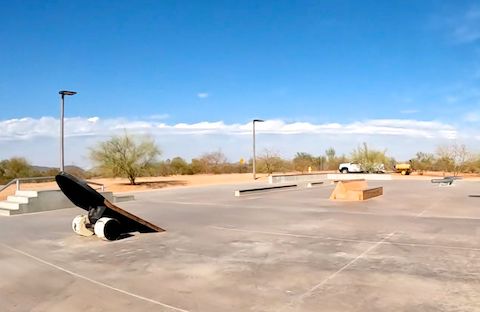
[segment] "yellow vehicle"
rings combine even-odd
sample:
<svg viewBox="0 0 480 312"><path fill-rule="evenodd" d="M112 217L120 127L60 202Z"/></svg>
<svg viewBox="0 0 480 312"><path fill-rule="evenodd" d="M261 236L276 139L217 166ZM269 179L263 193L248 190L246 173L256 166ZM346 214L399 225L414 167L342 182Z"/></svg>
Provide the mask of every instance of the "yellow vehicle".
<svg viewBox="0 0 480 312"><path fill-rule="evenodd" d="M397 173L401 173L403 175L409 175L412 171L412 167L410 163L399 163L395 165L395 170Z"/></svg>

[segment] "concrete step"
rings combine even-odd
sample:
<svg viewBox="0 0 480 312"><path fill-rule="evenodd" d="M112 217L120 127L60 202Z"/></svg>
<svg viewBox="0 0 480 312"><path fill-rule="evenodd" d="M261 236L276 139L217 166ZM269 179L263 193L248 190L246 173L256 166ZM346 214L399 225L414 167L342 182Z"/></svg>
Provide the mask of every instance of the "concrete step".
<svg viewBox="0 0 480 312"><path fill-rule="evenodd" d="M8 196L7 199L8 202L12 202L28 204L29 202L29 198L31 197L19 196Z"/></svg>
<svg viewBox="0 0 480 312"><path fill-rule="evenodd" d="M7 216L14 214L22 213L21 212L21 205L20 203L5 201L0 201L0 215Z"/></svg>
<svg viewBox="0 0 480 312"><path fill-rule="evenodd" d="M12 215L11 210L5 209L1 209L0 207L0 216L8 216Z"/></svg>
<svg viewBox="0 0 480 312"><path fill-rule="evenodd" d="M26 191L18 190L20 191L16 191L15 195L17 196L28 197L38 197L38 192L36 191Z"/></svg>
<svg viewBox="0 0 480 312"><path fill-rule="evenodd" d="M7 209L19 209L21 204L16 202L4 201L0 201L0 208Z"/></svg>

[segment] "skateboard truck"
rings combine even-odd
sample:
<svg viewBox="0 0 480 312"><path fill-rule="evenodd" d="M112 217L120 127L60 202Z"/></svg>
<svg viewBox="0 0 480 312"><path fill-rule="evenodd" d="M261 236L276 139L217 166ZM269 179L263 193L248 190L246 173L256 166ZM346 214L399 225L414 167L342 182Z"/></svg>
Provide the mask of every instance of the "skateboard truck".
<svg viewBox="0 0 480 312"><path fill-rule="evenodd" d="M77 178L65 172L61 172L55 178L58 185L67 198L75 205L87 211L87 215L80 215L74 218L72 222L72 228L75 233L84 236L89 236L96 235L101 238L107 240L116 240L123 234L137 231L142 233L151 232L163 232L165 230L139 217L132 214L113 204L102 195L92 188L84 181Z"/></svg>
<svg viewBox="0 0 480 312"><path fill-rule="evenodd" d="M94 224L101 218L107 207L105 206L96 206L98 207L93 207L88 210L88 218L90 222L90 223Z"/></svg>

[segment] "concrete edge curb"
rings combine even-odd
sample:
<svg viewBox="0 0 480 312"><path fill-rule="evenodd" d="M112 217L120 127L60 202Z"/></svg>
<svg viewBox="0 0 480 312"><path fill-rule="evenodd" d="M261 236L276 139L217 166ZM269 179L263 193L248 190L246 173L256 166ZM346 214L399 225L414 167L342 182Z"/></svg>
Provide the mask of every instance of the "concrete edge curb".
<svg viewBox="0 0 480 312"><path fill-rule="evenodd" d="M306 187L309 188L311 188L318 185L323 185L324 183L323 181L320 181L316 182L311 182L307 183Z"/></svg>
<svg viewBox="0 0 480 312"><path fill-rule="evenodd" d="M296 188L299 186L296 184L287 184L289 185L273 186L261 187L246 189L240 190L236 190L234 194L236 197L240 197L241 195L250 194L248 193L267 192L272 190L287 189L292 188Z"/></svg>

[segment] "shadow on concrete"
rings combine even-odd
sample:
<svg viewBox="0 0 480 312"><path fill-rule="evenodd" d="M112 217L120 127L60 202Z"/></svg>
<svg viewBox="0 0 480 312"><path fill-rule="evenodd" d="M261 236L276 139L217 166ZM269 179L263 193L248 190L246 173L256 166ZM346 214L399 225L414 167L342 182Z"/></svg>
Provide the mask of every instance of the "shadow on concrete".
<svg viewBox="0 0 480 312"><path fill-rule="evenodd" d="M159 188L163 188L169 186L184 186L188 184L188 182L184 180L165 180L163 181L153 181L137 182L136 185L141 186L145 186L148 188L156 189ZM128 183L123 183L123 185L131 185Z"/></svg>

